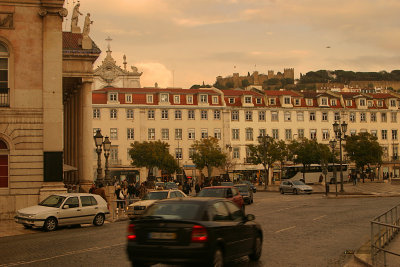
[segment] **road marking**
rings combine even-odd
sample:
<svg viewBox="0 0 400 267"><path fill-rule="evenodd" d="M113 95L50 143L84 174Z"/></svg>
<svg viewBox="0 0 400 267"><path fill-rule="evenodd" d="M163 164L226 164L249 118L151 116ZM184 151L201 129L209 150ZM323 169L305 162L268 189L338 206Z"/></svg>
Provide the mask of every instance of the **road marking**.
<svg viewBox="0 0 400 267"><path fill-rule="evenodd" d="M323 215L321 216L313 219L313 221L315 221L321 219L327 216L328 215Z"/></svg>
<svg viewBox="0 0 400 267"><path fill-rule="evenodd" d="M121 244L109 245L111 246L98 247L94 247L86 249L73 251L67 252L66 253L50 257L39 259L34 260L30 261L21 261L13 263L1 264L0 263L0 267L11 266L15 266L29 264L46 261L49 260L66 256L82 253L100 250L104 249L108 249L114 247L125 245L127 244L125 243L119 243Z"/></svg>
<svg viewBox="0 0 400 267"><path fill-rule="evenodd" d="M288 207L276 210L276 212L284 211L290 209L296 208L300 206L294 206L292 207Z"/></svg>
<svg viewBox="0 0 400 267"><path fill-rule="evenodd" d="M296 228L296 226L292 226L292 227L285 228L277 231L274 233L278 233L288 230L295 228Z"/></svg>

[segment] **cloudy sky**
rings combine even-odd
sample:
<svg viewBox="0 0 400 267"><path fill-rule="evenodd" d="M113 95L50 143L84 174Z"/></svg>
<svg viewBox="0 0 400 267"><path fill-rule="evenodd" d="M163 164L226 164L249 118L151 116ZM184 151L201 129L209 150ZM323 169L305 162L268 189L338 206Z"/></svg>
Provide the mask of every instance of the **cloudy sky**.
<svg viewBox="0 0 400 267"><path fill-rule="evenodd" d="M281 71L285 68L294 68L296 78L302 73L324 69L336 70L373 71L400 69L400 0L111 0L81 0L80 11L85 14L90 12L93 22L90 35L103 52L102 58L97 61L95 66L100 65L108 46L105 40L109 35L113 40L110 45L114 58L121 66L123 54L127 56L128 65L134 65L144 72L142 76L142 86L153 86L156 81L162 87L173 86L187 88L194 84L213 84L217 75L228 76L235 72L245 75L255 70L266 74L268 70ZM63 29L70 31L71 10L75 2L68 0L65 5L70 11ZM84 16L80 16L79 25L83 27Z"/></svg>

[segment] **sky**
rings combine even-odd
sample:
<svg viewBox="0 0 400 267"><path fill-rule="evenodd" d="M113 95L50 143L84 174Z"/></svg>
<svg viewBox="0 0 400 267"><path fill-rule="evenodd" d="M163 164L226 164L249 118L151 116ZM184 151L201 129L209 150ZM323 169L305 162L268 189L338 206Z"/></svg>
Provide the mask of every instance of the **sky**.
<svg viewBox="0 0 400 267"><path fill-rule="evenodd" d="M106 40L109 35L112 54L118 65L122 66L124 54L127 58L128 66L136 66L143 74L141 80L142 87L153 86L157 82L160 87L176 87L189 88L194 84L214 84L217 76L230 76L236 72L242 75L256 71L266 74L268 70L283 72L284 68L294 68L296 78L305 73L322 69L333 70L376 71L400 69L400 0L111 0L80 0L80 12L85 14L79 18L78 25L83 28L84 17L88 12L94 22L91 26L90 36L103 52L93 67L101 65L108 44ZM64 22L63 30L70 31L70 21L73 7L77 2L73 0L67 0L64 6L70 11Z"/></svg>

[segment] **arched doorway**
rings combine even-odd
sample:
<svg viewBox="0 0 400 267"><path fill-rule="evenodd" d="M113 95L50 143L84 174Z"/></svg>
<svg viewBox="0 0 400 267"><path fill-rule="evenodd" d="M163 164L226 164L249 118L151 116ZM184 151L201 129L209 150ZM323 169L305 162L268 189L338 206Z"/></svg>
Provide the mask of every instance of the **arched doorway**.
<svg viewBox="0 0 400 267"><path fill-rule="evenodd" d="M7 188L9 187L8 182L9 184L9 149L7 143L1 139L0 140L0 188Z"/></svg>

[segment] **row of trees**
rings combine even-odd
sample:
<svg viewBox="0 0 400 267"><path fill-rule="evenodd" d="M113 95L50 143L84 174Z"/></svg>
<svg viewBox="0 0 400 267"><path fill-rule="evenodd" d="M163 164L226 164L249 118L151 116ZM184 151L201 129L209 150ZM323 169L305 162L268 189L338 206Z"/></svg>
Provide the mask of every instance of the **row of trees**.
<svg viewBox="0 0 400 267"><path fill-rule="evenodd" d="M316 71L311 71L303 75L300 75L299 83L323 83L334 82L343 83L347 84L352 81L400 81L400 70L394 70L390 72L383 71L379 72L358 72L339 70L332 71L322 70Z"/></svg>
<svg viewBox="0 0 400 267"><path fill-rule="evenodd" d="M276 140L269 136L259 136L257 145L248 145L249 155L246 162L258 165L263 165L265 172L265 186L268 186L269 176L269 171L273 164L279 161L281 169L288 160L296 164L302 164L304 171L312 164L318 164L325 165L338 157L331 151L329 146L305 138L299 141L294 140L287 144L282 140ZM176 160L169 152L169 144L161 141L149 142L136 142L131 145L130 154L132 161L132 165L136 167L146 167L150 172L155 166L165 173L172 174L180 170L180 168ZM368 133L359 133L359 134L346 137L345 143L343 147L350 160L355 163L356 167L363 173L365 167L369 167L372 165L381 166L383 152L382 148L377 141L376 137ZM227 173L232 166L232 162L226 153L224 153L218 143L219 140L213 137L195 141L192 147L194 152L191 156L193 162L200 171L206 168L208 177L211 177L213 168L225 167Z"/></svg>

